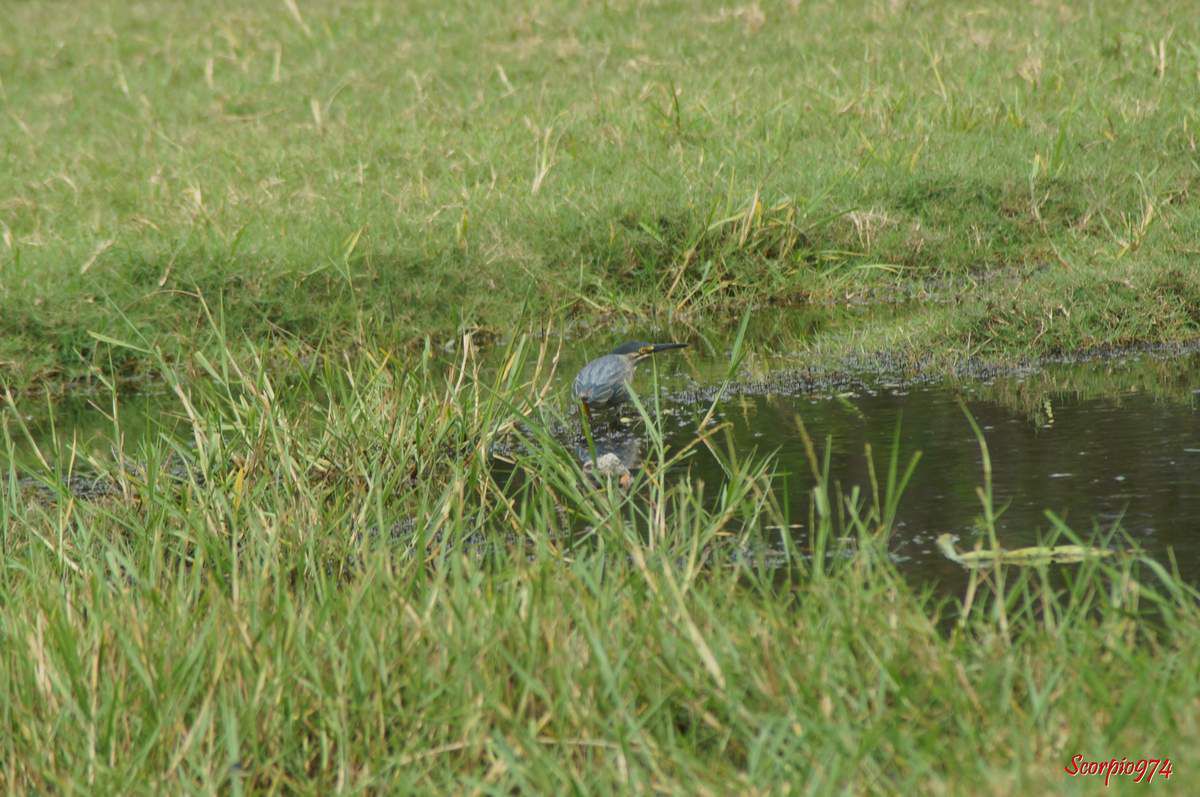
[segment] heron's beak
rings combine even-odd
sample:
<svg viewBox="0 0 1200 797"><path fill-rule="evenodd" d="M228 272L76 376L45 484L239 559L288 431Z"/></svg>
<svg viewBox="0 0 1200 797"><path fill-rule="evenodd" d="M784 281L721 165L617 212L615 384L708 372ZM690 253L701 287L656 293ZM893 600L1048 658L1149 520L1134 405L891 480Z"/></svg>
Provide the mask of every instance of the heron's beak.
<svg viewBox="0 0 1200 797"><path fill-rule="evenodd" d="M689 344L683 343L658 343L654 344L650 344L641 348L638 354L639 359L644 358L657 353L686 347Z"/></svg>

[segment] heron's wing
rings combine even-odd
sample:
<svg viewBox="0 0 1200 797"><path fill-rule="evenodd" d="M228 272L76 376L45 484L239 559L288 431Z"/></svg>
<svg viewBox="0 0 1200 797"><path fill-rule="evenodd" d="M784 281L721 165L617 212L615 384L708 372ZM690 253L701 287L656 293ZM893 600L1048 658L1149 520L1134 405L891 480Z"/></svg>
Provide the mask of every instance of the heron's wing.
<svg viewBox="0 0 1200 797"><path fill-rule="evenodd" d="M585 365L576 378L573 387L575 396L593 404L601 405L623 398L625 394L625 385L633 371L632 365L623 357L611 355L606 355Z"/></svg>

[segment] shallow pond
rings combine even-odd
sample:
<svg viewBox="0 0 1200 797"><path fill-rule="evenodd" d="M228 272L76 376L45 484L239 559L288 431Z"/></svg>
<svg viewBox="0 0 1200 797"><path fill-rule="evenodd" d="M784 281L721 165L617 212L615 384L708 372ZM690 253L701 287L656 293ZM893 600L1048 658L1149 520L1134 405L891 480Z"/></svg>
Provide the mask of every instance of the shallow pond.
<svg viewBox="0 0 1200 797"><path fill-rule="evenodd" d="M1200 581L1200 355L1143 353L966 378L932 380L899 373L874 372L814 374L787 370L787 352L751 348L749 368L744 363L737 380L721 388L726 351L669 353L640 368L634 384L643 397L657 386L666 443L677 451L690 444L713 399L718 399L715 418L727 423L733 448L741 458L753 452L773 456L777 466L776 494L797 521L807 518L813 480L797 418L802 420L820 455L831 445L831 478L847 490L854 485L870 489L865 447L870 444L881 480L898 424L901 467L918 451L922 457L901 499L891 550L902 570L918 579L961 584L963 569L943 556L934 544L939 533L954 533L963 549L974 546L983 509L976 489L984 482L981 450L963 410L964 404L983 431L991 457L999 542L1007 549L1036 545L1050 536L1050 510L1085 540L1117 524L1148 553L1169 566L1172 557L1187 580ZM609 450L634 467L648 446L632 432L601 433L600 455ZM714 486L723 480L723 469L704 447L675 469ZM803 523L793 523L792 534L803 545ZM564 367L564 378L579 366L574 360Z"/></svg>
<svg viewBox="0 0 1200 797"><path fill-rule="evenodd" d="M778 465L778 488L795 516L806 516L813 480L796 418L801 417L820 454L827 443L832 446L832 476L844 487L870 485L865 446L871 444L880 479L899 423L902 466L918 450L923 455L901 499L891 550L904 571L957 575L960 568L940 555L933 542L940 533L953 532L968 549L980 535L974 527L983 510L976 489L983 482L982 453L959 403L961 397L985 434L992 464L995 509L1002 512L997 524L999 541L1006 549L1039 544L1053 525L1044 512L1051 510L1082 537L1117 523L1148 552L1165 562L1171 548L1185 577L1200 582L1200 488L1200 415L1194 406L1132 393L1109 397L1083 397L1070 393L1045 394L1031 412L1000 401L996 389L978 385L864 386L832 398L774 395L735 396L720 404L719 419L728 422L735 450L773 454ZM681 448L693 438L697 415L691 405L668 402L668 444ZM703 448L688 463L692 475L713 484L722 480L722 469Z"/></svg>
<svg viewBox="0 0 1200 797"><path fill-rule="evenodd" d="M1200 583L1200 414L1197 410L1200 356L1139 355L1074 364L1060 364L980 378L931 381L902 374L861 371L814 374L790 370L795 347L777 341L798 341L829 320L804 314L773 315L754 323L734 382L727 383L729 339L710 341L677 329L674 336L691 339L692 347L641 366L635 385L644 397L657 387L667 445L679 449L693 441L697 424L717 398L715 418L728 424L729 439L740 457L770 454L777 465L779 498L799 521L807 518L812 478L796 419L801 417L819 450L832 445L832 478L846 488L870 485L864 448L869 443L882 470L899 423L902 464L918 450L923 456L900 502L892 553L908 576L953 585L962 583L962 568L941 556L933 542L943 531L956 534L962 547L974 545L981 506L975 490L982 481L981 451L959 403L963 401L983 430L991 453L1000 542L1006 549L1036 544L1052 527L1044 512L1053 511L1084 538L1119 523L1145 550L1166 564L1173 555L1183 576ZM103 457L113 429L104 409L79 401L29 410L28 427L35 440L74 440L80 448ZM121 415L124 431L133 440L149 428L184 431L169 396L125 398ZM599 354L625 336L612 334L575 349L560 365L559 380L565 387L583 360ZM715 488L724 477L715 459L702 448L679 468ZM635 469L645 445L625 429L619 454ZM33 464L28 446L18 446L18 462ZM803 524L793 524L792 534L803 545Z"/></svg>

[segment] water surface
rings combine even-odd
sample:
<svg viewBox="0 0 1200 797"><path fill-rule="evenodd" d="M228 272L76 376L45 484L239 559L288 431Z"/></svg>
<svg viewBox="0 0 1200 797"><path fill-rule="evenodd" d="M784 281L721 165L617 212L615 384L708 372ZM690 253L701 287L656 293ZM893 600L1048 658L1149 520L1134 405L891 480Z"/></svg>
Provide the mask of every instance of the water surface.
<svg viewBox="0 0 1200 797"><path fill-rule="evenodd" d="M1200 411L1200 357L1146 353L1017 370L983 379L928 379L916 374L856 372L815 375L788 369L788 352L754 350L750 354L759 371L719 389L727 366L726 351L670 353L641 368L635 384L643 398L658 392L666 441L676 451L690 444L713 399L738 455L772 455L777 466L776 496L791 509L794 521L807 518L813 480L797 418L801 420L820 451L831 446L832 478L848 491L854 485L870 490L865 446L871 446L880 480L898 426L902 465L917 451L923 456L902 498L891 551L902 570L918 579L960 583L963 569L940 555L933 541L945 531L957 535L960 547L971 547L980 536L982 506L976 489L983 483L983 454L962 408L966 407L984 432L991 457L998 538L1005 549L1036 545L1050 537L1052 511L1084 539L1098 536L1118 525L1147 552L1167 564L1173 556L1186 579L1200 583ZM721 466L703 447L676 471L704 481L711 496L724 477ZM803 523L792 522L792 537L804 543ZM623 443L617 453L646 450Z"/></svg>
<svg viewBox="0 0 1200 797"><path fill-rule="evenodd" d="M976 491L983 478L981 451L960 405L962 401L983 429L991 453L1000 542L1007 549L1036 544L1052 529L1045 511L1053 511L1084 537L1118 524L1148 552L1166 564L1173 555L1186 579L1200 583L1200 468L1199 357L1146 354L991 375L985 379L930 380L904 371L841 370L817 374L796 370L797 354L816 331L859 320L861 313L842 311L760 313L747 332L745 352L730 383L730 333L706 336L694 329L613 331L565 346L557 378L565 408L570 380L581 363L630 338L689 340L690 349L668 353L641 367L635 385L641 396L659 398L666 441L676 450L688 446L713 402L739 457L771 455L777 467L776 491L796 520L806 519L813 482L797 420L802 419L818 448L831 447L833 479L844 488L870 486L864 447L872 446L881 476L898 425L902 462L918 451L923 457L901 501L891 551L902 571L919 581L961 583L962 569L939 554L933 542L940 533L953 532L967 548L977 540L981 506ZM112 400L84 398L51 405L28 403L22 407L24 426L46 456L67 456L71 446L92 457L105 458L113 448ZM119 416L126 445L147 435L186 435L186 427L170 395L125 396ZM707 495L715 495L724 474L710 453L702 448L675 471L705 481ZM6 408L8 433L17 440L17 467L34 467L38 459ZM635 470L645 445L626 431L621 455ZM803 523L794 523L790 532L803 547ZM779 530L763 529L768 538Z"/></svg>

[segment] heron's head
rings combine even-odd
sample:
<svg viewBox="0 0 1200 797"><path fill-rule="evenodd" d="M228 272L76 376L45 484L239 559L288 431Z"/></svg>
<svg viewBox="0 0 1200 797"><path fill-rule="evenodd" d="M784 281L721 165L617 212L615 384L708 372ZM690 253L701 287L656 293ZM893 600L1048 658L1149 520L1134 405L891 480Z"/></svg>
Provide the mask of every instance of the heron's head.
<svg viewBox="0 0 1200 797"><path fill-rule="evenodd" d="M686 343L650 343L638 341L624 343L613 350L611 354L622 356L630 359L635 362L639 362L656 353L663 351L686 347Z"/></svg>

